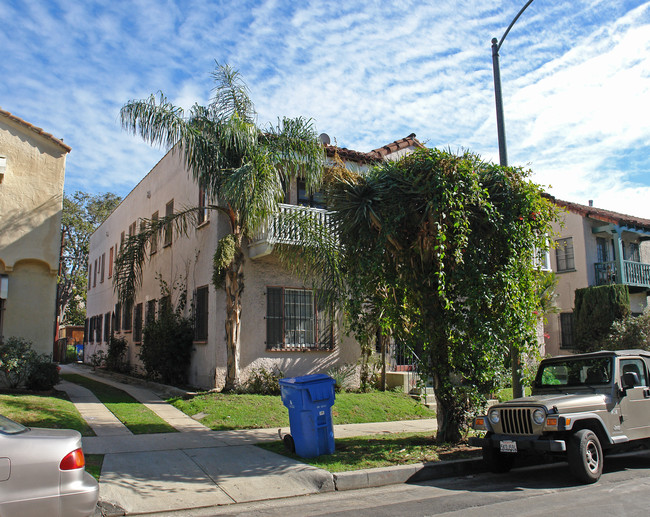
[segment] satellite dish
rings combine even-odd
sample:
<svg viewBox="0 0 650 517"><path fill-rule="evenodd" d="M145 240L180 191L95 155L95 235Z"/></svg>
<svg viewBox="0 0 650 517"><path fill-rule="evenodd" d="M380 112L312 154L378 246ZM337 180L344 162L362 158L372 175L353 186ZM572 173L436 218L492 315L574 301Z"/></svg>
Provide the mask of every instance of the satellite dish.
<svg viewBox="0 0 650 517"><path fill-rule="evenodd" d="M321 133L319 136L319 140L324 144L322 145L330 145L331 141L329 136L325 133Z"/></svg>

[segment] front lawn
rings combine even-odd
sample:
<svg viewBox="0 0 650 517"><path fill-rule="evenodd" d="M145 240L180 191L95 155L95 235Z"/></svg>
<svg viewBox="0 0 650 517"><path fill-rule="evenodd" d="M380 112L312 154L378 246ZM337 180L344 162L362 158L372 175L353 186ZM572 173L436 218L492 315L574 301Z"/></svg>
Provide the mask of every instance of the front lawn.
<svg viewBox="0 0 650 517"><path fill-rule="evenodd" d="M167 401L188 415L199 418L200 422L214 430L226 430L260 428L287 427L289 423L287 408L283 405L280 396L208 393L195 396L187 400L177 398ZM333 424L345 424L434 418L436 413L404 394L393 392L373 392L369 393L340 393L336 395L332 413Z"/></svg>
<svg viewBox="0 0 650 517"><path fill-rule="evenodd" d="M314 458L307 459L288 452L281 441L256 444L260 447L298 460L333 473L388 466L470 458L479 458L482 450L463 444L436 444L434 435L429 432L420 433L399 433L395 434L335 439L335 452L330 455L324 455Z"/></svg>
<svg viewBox="0 0 650 517"><path fill-rule="evenodd" d="M64 394L53 396L31 394L3 393L0 397L0 414L29 427L37 427L63 429L73 429L78 431L84 436L94 436L94 432L81 416L72 402L66 399Z"/></svg>
<svg viewBox="0 0 650 517"><path fill-rule="evenodd" d="M143 434L177 432L174 428L162 419L158 415L123 391L107 384L76 374L65 374L60 376L66 380L85 387L94 393L99 400L134 434Z"/></svg>

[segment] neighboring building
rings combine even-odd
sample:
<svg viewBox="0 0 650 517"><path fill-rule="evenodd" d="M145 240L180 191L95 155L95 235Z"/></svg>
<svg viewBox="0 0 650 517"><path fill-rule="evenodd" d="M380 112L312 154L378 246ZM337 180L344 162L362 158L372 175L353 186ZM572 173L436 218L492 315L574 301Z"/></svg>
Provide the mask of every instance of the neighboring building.
<svg viewBox="0 0 650 517"><path fill-rule="evenodd" d="M57 283L61 238L61 218L66 154L72 149L60 140L6 111L0 109L0 339L14 336L29 339L40 353L52 353L55 334L55 314Z"/></svg>
<svg viewBox="0 0 650 517"><path fill-rule="evenodd" d="M557 304L560 310L559 314L548 314L546 353L553 355L566 354L573 352L574 294L576 289L607 284L626 284L629 288L632 314L640 314L647 305L647 298L650 291L650 236L650 220L626 215L585 205L555 199L556 205L567 210L563 216L564 226L555 225L555 248L551 253L551 266L558 278L557 295Z"/></svg>
<svg viewBox="0 0 650 517"><path fill-rule="evenodd" d="M156 219L188 206L200 206L204 199L201 191L184 166L181 155L169 151L91 236L87 305L86 362L99 348L105 351L112 332L117 337L125 337L129 343L128 360L132 366L138 367L143 325L150 318L155 318L159 305L169 301L161 298L161 279L169 286L178 285L187 292L188 308L192 305L196 328L190 373L190 384L204 388L223 388L226 368L225 297L223 290L216 291L211 281L213 255L219 239L229 232L228 222L213 212L203 214L203 222L186 237L178 238L170 233L152 243L150 260L144 269L142 286L138 291L132 308L119 307L112 283L115 259L125 239L139 231L141 219ZM335 331L311 290L280 265L273 251L274 242L287 241L287 236L275 234L272 223L269 230L250 242L245 264L241 336L241 376L243 380L254 370L261 367L271 370L276 367L288 377L326 371L333 366L357 363L361 349L353 339ZM330 159L336 153L348 164L361 170L383 159L393 159L422 146L413 134L367 154L326 145L325 150ZM290 188L281 210L291 211L301 204L317 217L325 217L326 211L318 194L309 195L299 179ZM175 307L180 291L175 291L171 301Z"/></svg>

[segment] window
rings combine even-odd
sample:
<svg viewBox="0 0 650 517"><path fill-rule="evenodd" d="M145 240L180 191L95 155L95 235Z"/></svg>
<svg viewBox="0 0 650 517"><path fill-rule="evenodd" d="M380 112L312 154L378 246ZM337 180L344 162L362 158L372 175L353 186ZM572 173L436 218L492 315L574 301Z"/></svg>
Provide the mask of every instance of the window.
<svg viewBox="0 0 650 517"><path fill-rule="evenodd" d="M118 333L121 332L121 320L122 322L121 313L121 306L119 303L115 304L114 313L115 321L114 328L114 332Z"/></svg>
<svg viewBox="0 0 650 517"><path fill-rule="evenodd" d="M574 342L573 334L574 322L574 313L560 313L561 340L560 347L564 349L572 349Z"/></svg>
<svg viewBox="0 0 650 517"><path fill-rule="evenodd" d="M134 221L130 226L129 224L128 234L129 238L135 236L136 232L136 222Z"/></svg>
<svg viewBox="0 0 650 517"><path fill-rule="evenodd" d="M125 238L125 231L121 232L120 241L120 252L122 252L124 246Z"/></svg>
<svg viewBox="0 0 650 517"><path fill-rule="evenodd" d="M298 200L298 205L306 206L316 208L326 208L324 194L321 192L316 192L310 193L307 188L304 180L298 178L297 182Z"/></svg>
<svg viewBox="0 0 650 517"><path fill-rule="evenodd" d="M94 262L93 277L93 287L96 287L97 278L98 266L98 261L96 258Z"/></svg>
<svg viewBox="0 0 650 517"><path fill-rule="evenodd" d="M145 313L145 325L149 324L154 322L156 317L156 300L154 299L148 301L146 306Z"/></svg>
<svg viewBox="0 0 650 517"><path fill-rule="evenodd" d="M88 284L87 289L90 290L92 286L92 270L93 272L92 265L92 261L91 261L88 266Z"/></svg>
<svg viewBox="0 0 650 517"><path fill-rule="evenodd" d="M608 251L607 240L601 237L596 237L597 249L597 262L602 263L609 261L609 255Z"/></svg>
<svg viewBox="0 0 650 517"><path fill-rule="evenodd" d="M87 318L85 319L84 328L84 343L88 343L90 340L90 335L89 328L90 330L89 322L89 318Z"/></svg>
<svg viewBox="0 0 650 517"><path fill-rule="evenodd" d="M95 333L95 319L96 318L92 317L87 321L89 321L88 328L88 342L90 343L94 343Z"/></svg>
<svg viewBox="0 0 650 517"><path fill-rule="evenodd" d="M107 344L108 343L110 339L111 318L111 314L112 313L108 312L104 315L104 340Z"/></svg>
<svg viewBox="0 0 650 517"><path fill-rule="evenodd" d="M151 245L150 254L153 254L157 252L158 240L158 232L154 232L151 237ZM157 223L159 218L159 214L157 210L156 212L152 214L151 221L152 219L152 225L155 227Z"/></svg>
<svg viewBox="0 0 650 517"><path fill-rule="evenodd" d="M112 245L109 251L109 257L108 274L108 278L112 277L113 270L114 256L114 248Z"/></svg>
<svg viewBox="0 0 650 517"><path fill-rule="evenodd" d="M102 283L104 282L105 274L105 253L103 253L100 259L101 266L100 273L100 283Z"/></svg>
<svg viewBox="0 0 650 517"><path fill-rule="evenodd" d="M132 329L132 304L123 304L122 327L123 332L130 332Z"/></svg>
<svg viewBox="0 0 650 517"><path fill-rule="evenodd" d="M95 331L96 329L95 342L97 343L101 343L102 339L102 315L97 315L99 316L95 316Z"/></svg>
<svg viewBox="0 0 650 517"><path fill-rule="evenodd" d="M203 187L199 187L199 195L198 206L200 209L198 212L198 221L199 225L203 224L208 220L208 216L209 212L205 207L208 205L207 194Z"/></svg>
<svg viewBox="0 0 650 517"><path fill-rule="evenodd" d="M572 240L572 236L568 238L560 239L556 241L556 250L557 268L558 272L567 271L575 270L574 255L574 250Z"/></svg>
<svg viewBox="0 0 650 517"><path fill-rule="evenodd" d="M165 226L164 237L164 242L163 246L166 247L172 245L172 225L169 221ZM172 200L166 204L165 216L168 217L173 215L174 209L174 201Z"/></svg>
<svg viewBox="0 0 650 517"><path fill-rule="evenodd" d="M143 322L142 318L143 314L143 305L144 304L140 303L135 306L134 310L133 335L133 339L134 343L142 343L142 332Z"/></svg>
<svg viewBox="0 0 650 517"><path fill-rule="evenodd" d="M303 350L307 349L322 350L331 350L333 346L333 327L322 302L313 291L306 289L294 289L278 287L267 287L267 349L276 350Z"/></svg>
<svg viewBox="0 0 650 517"><path fill-rule="evenodd" d="M619 364L621 376L627 373L636 373L639 380L639 384L635 386L647 386L647 382L646 377L644 364L642 359L621 359Z"/></svg>
<svg viewBox="0 0 650 517"><path fill-rule="evenodd" d="M639 243L631 242L624 245L624 260L636 262L640 262Z"/></svg>
<svg viewBox="0 0 650 517"><path fill-rule="evenodd" d="M208 335L208 295L209 291L208 286L198 287L195 294L195 341L207 341Z"/></svg>

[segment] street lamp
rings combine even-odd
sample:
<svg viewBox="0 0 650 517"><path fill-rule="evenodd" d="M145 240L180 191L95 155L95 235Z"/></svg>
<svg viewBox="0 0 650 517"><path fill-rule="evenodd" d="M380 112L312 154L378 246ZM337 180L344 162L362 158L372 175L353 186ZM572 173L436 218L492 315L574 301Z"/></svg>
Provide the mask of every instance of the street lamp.
<svg viewBox="0 0 650 517"><path fill-rule="evenodd" d="M508 33L521 15L532 2L534 0L528 0L512 21L504 33L500 41L495 38L491 39L492 47L492 54L497 123L497 131L499 150L500 165L504 167L508 165L502 95L499 61L499 51ZM514 398L523 397L523 391L521 383L521 360L519 352L515 347L511 347L512 384L513 392Z"/></svg>
<svg viewBox="0 0 650 517"><path fill-rule="evenodd" d="M492 47L493 70L497 121L497 130L499 149L500 165L504 166L508 166L506 142L501 83L499 61L499 51L507 35L513 26L527 7L531 4L533 0L529 0L514 18L499 41L495 38L491 39Z"/></svg>

